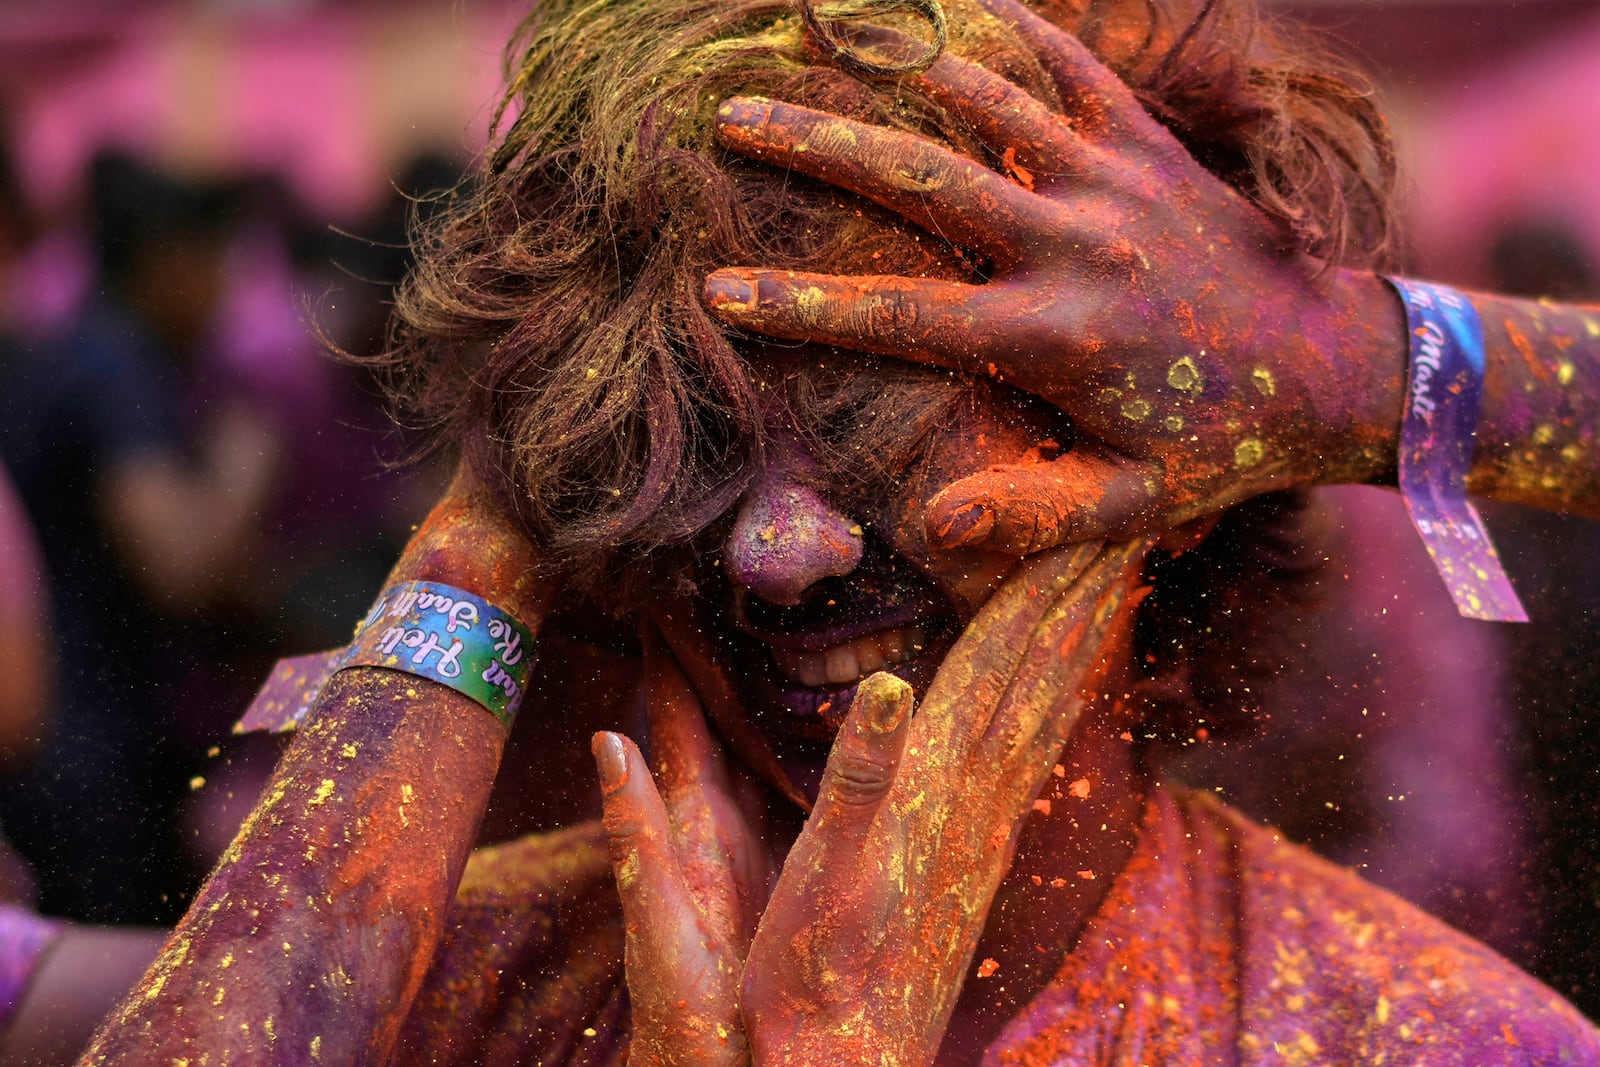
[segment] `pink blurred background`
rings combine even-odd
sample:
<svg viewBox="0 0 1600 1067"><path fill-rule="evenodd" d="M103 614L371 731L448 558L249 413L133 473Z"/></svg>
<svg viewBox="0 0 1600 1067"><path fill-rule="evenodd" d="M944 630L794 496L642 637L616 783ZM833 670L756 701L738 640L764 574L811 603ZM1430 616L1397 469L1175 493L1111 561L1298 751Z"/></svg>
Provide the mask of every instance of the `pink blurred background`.
<svg viewBox="0 0 1600 1067"><path fill-rule="evenodd" d="M498 80L500 46L523 6L504 0L415 0L386 4L307 0L215 0L190 4L11 1L0 27L0 81L21 178L39 208L48 212L69 203L90 153L107 143L129 148L179 172L225 172L266 169L286 176L309 205L333 221L351 220L376 201L393 169L421 148L466 154L481 145ZM1435 275L1486 281L1485 237L1503 222L1548 215L1568 221L1592 248L1600 242L1600 5L1588 0L1548 0L1530 5L1491 0L1285 0L1268 9L1319 27L1377 75L1406 158L1417 263Z"/></svg>

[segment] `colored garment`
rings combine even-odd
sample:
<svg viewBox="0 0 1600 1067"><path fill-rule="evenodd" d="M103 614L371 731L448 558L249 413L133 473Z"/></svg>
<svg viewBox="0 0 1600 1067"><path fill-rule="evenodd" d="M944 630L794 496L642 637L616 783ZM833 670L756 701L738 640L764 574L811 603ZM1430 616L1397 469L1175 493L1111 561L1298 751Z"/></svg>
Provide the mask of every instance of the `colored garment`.
<svg viewBox="0 0 1600 1067"><path fill-rule="evenodd" d="M28 909L16 905L0 904L0 1035L4 1034L28 990L39 966L62 933L64 926L58 921L41 918Z"/></svg>
<svg viewBox="0 0 1600 1067"><path fill-rule="evenodd" d="M1600 1033L1564 1000L1490 951L1404 902L1315 856L1203 794L1162 786L1146 802L1136 850L1049 985L1003 1031L984 1058L991 1067L1047 1065L1179 1065L1191 1067L1321 1064L1579 1064L1600 1062ZM402 1064L597 1065L623 1062L628 1018L621 963L623 931L603 838L597 824L478 852L468 869L447 936L405 1031Z"/></svg>
<svg viewBox="0 0 1600 1067"><path fill-rule="evenodd" d="M1462 1064L1586 1064L1600 1062L1600 1032L1564 1000L1490 950L1403 901L1312 854L1204 794L1164 787L1155 791L1146 806L1136 851L1050 985L1005 1029L985 1060L989 1065L1082 1064Z"/></svg>

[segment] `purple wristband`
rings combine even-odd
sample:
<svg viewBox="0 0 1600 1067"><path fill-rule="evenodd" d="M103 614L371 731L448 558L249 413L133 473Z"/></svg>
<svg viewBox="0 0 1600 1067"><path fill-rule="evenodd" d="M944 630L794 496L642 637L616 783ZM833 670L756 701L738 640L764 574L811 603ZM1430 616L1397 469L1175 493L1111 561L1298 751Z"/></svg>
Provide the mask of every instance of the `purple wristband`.
<svg viewBox="0 0 1600 1067"><path fill-rule="evenodd" d="M1410 517L1463 617L1495 621L1527 621L1527 616L1503 568L1480 517L1466 497L1466 477L1470 467L1481 398L1484 363L1483 330L1475 308L1463 295L1447 287L1390 277L1406 309L1410 350L1408 384L1399 455L1399 486Z"/></svg>

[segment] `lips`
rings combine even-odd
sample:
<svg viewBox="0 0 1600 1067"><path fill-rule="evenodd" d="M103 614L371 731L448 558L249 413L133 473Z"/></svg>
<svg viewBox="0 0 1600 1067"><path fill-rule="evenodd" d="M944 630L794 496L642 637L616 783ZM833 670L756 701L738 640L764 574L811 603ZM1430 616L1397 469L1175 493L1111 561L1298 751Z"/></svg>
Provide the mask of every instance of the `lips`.
<svg viewBox="0 0 1600 1067"><path fill-rule="evenodd" d="M799 605L774 605L743 589L728 589L730 619L745 668L741 683L752 715L787 757L822 758L851 706L857 684L871 673L887 669L911 684L916 692L924 691L957 632L955 607L946 596L902 560L870 552L864 564L848 576L826 578L810 588ZM814 752L809 743L824 743Z"/></svg>
<svg viewBox="0 0 1600 1067"><path fill-rule="evenodd" d="M924 626L914 623L875 632L825 649L814 651L772 647L771 655L778 674L787 681L809 688L854 684L874 672L898 666L919 656L928 645L929 636Z"/></svg>

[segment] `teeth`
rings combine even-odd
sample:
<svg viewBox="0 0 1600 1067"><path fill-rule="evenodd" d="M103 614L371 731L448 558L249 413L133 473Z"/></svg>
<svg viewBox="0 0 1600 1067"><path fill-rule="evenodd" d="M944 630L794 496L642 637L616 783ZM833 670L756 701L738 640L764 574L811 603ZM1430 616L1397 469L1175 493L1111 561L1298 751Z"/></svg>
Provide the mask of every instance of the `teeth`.
<svg viewBox="0 0 1600 1067"><path fill-rule="evenodd" d="M872 634L821 652L806 652L773 648L773 658L780 672L790 680L807 687L837 686L855 682L874 672L907 661L922 651L926 637L921 627L914 625Z"/></svg>
<svg viewBox="0 0 1600 1067"><path fill-rule="evenodd" d="M860 676L860 665L857 648L860 642L853 643L828 650L825 654L825 668L826 680L832 684L842 684Z"/></svg>
<svg viewBox="0 0 1600 1067"><path fill-rule="evenodd" d="M863 677L883 668L888 662L886 653L881 642L873 641L861 643L855 652L857 663L857 677Z"/></svg>

